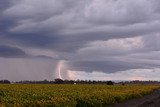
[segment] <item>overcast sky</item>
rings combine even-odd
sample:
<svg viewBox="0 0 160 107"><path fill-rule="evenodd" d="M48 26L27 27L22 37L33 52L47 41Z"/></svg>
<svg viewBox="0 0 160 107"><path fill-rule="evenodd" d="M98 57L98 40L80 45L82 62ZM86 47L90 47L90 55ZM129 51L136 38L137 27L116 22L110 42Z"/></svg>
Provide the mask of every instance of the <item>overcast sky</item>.
<svg viewBox="0 0 160 107"><path fill-rule="evenodd" d="M0 79L8 79L13 81L26 80L44 80L42 79L54 80L54 78L71 79L112 80L160 80L160 37L160 0L0 0Z"/></svg>

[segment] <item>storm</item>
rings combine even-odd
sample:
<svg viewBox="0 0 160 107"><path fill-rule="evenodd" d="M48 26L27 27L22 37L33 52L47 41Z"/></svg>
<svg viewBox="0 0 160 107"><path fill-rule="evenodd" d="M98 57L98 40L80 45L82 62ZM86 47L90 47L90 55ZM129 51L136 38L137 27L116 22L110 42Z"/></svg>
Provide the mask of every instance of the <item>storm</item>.
<svg viewBox="0 0 160 107"><path fill-rule="evenodd" d="M79 79L84 80L159 80L160 72L160 0L0 0L0 79L7 79L12 81L29 80L53 80L56 78L75 80Z"/></svg>

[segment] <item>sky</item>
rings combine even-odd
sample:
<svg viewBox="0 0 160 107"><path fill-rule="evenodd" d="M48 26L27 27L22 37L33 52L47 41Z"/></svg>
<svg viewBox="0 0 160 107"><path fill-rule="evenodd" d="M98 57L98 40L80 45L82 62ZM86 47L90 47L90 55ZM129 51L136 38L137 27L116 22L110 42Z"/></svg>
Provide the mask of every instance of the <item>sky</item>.
<svg viewBox="0 0 160 107"><path fill-rule="evenodd" d="M79 79L86 80L160 80L160 12L160 0L0 0L0 79L7 79L12 81L29 80L53 80L57 78L75 80Z"/></svg>

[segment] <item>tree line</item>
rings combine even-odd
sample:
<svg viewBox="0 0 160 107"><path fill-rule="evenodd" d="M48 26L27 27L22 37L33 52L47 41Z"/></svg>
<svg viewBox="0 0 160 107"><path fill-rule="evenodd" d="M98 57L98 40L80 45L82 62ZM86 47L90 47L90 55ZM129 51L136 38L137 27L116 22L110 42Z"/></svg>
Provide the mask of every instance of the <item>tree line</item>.
<svg viewBox="0 0 160 107"><path fill-rule="evenodd" d="M19 83L24 84L101 84L114 85L114 82L112 81L98 81L92 80L94 81L88 80L75 80L77 81L73 80L63 80L59 78L55 78L57 79L54 79L54 81L42 80L44 81L31 81L25 80L27 81L20 81L15 83L18 83L21 84Z"/></svg>
<svg viewBox="0 0 160 107"><path fill-rule="evenodd" d="M8 80L0 80L0 84L14 84L12 83L17 84L105 84L109 85L120 84L124 85L127 84L160 84L160 82L158 81L141 81L137 80L133 81L123 81L116 83L112 81L104 81L88 80L63 80L59 78L55 78L57 79L54 79L54 81L45 80L39 81L33 81L27 80L15 82L11 82Z"/></svg>
<svg viewBox="0 0 160 107"><path fill-rule="evenodd" d="M0 84L8 84L12 83L17 84L101 84L114 85L114 82L112 81L98 81L92 80L94 81L90 80L75 80L77 81L73 80L63 80L59 78L55 78L57 79L54 79L54 81L45 80L41 81L33 81L27 80L15 82L11 82L8 80L0 80Z"/></svg>

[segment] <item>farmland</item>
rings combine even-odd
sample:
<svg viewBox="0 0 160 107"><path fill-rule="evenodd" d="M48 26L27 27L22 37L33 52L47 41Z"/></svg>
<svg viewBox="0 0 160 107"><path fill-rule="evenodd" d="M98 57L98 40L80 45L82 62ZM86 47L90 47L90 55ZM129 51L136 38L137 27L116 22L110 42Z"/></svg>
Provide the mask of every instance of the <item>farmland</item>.
<svg viewBox="0 0 160 107"><path fill-rule="evenodd" d="M155 89L159 88L159 86L157 85L124 85L126 86L118 85L111 85L113 86L105 85L87 85L78 84L76 85L68 84L21 84L1 84L0 87L0 106L7 107L53 107L51 106L60 107L66 106L71 107L82 107L87 106L92 107L102 107L108 105L125 101L131 99L141 97L151 92Z"/></svg>

